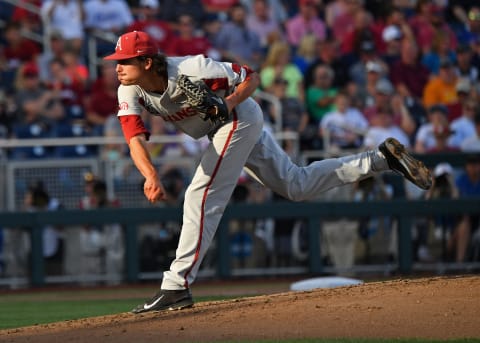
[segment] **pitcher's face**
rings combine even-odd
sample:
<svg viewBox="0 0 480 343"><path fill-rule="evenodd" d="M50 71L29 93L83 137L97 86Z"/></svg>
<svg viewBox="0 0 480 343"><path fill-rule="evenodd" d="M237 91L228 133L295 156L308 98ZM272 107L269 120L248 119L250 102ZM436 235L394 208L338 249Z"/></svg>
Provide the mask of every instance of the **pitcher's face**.
<svg viewBox="0 0 480 343"><path fill-rule="evenodd" d="M141 61L136 58L130 58L132 59L121 60L117 62L116 70L118 79L122 85L135 85L140 83L146 72L145 63Z"/></svg>

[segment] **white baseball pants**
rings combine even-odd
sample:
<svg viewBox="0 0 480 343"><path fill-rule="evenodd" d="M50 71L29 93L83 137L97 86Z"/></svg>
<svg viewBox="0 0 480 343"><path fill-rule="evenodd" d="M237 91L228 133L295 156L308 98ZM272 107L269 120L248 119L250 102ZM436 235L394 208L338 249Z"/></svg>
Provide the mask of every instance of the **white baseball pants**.
<svg viewBox="0 0 480 343"><path fill-rule="evenodd" d="M175 259L172 263L169 271L164 272L161 288L173 290L188 288L195 279L201 262L211 243L223 213L229 201L243 168L267 187L286 198L295 201L314 200L324 191L337 186L357 181L379 171L388 169L386 161L377 149L345 157L316 161L305 167L300 167L293 163L269 132L263 129L263 114L257 103L252 99L248 99L236 108L232 121L222 126L215 134L210 145L205 152L185 194L183 223Z"/></svg>

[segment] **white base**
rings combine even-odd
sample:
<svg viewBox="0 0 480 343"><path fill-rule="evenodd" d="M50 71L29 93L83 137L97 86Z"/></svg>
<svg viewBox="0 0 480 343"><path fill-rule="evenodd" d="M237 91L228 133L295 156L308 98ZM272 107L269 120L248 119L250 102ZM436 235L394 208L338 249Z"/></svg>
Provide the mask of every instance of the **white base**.
<svg viewBox="0 0 480 343"><path fill-rule="evenodd" d="M331 288L347 286L362 284L364 282L361 280L343 277L333 276L335 277L321 277L308 279L299 281L291 284L290 286L290 290L295 291L305 291L314 289L319 288Z"/></svg>

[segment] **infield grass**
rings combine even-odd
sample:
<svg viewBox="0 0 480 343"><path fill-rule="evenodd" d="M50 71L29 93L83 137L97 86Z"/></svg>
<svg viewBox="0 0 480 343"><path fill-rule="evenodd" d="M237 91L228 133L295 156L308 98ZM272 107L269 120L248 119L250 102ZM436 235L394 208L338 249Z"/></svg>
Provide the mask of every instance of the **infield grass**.
<svg viewBox="0 0 480 343"><path fill-rule="evenodd" d="M42 294L0 295L0 329L16 328L26 326L51 323L61 321L123 313L129 311L137 305L145 300L145 297L127 299L120 297L116 299L109 296L111 299L100 299L103 291L96 295L90 291L87 295L75 295L82 299L76 300L70 300L75 296L63 293L56 297L52 297L49 293L45 295L45 299L39 300ZM199 302L205 301L224 300L228 297L196 297L195 300ZM99 299L85 299L85 297L94 297Z"/></svg>

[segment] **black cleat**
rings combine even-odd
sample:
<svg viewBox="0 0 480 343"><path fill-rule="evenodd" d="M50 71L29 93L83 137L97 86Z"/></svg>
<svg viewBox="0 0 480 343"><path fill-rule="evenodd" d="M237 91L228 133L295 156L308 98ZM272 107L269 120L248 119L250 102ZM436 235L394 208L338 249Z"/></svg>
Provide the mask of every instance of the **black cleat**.
<svg viewBox="0 0 480 343"><path fill-rule="evenodd" d="M432 185L432 177L428 168L420 161L414 158L406 151L405 147L394 138L389 138L379 145L379 149L385 157L390 168L391 169L401 174L415 185L427 191Z"/></svg>
<svg viewBox="0 0 480 343"><path fill-rule="evenodd" d="M137 306L130 312L137 314L151 311L172 310L177 310L193 306L193 300L189 289L179 290L161 290L150 299L143 304Z"/></svg>

